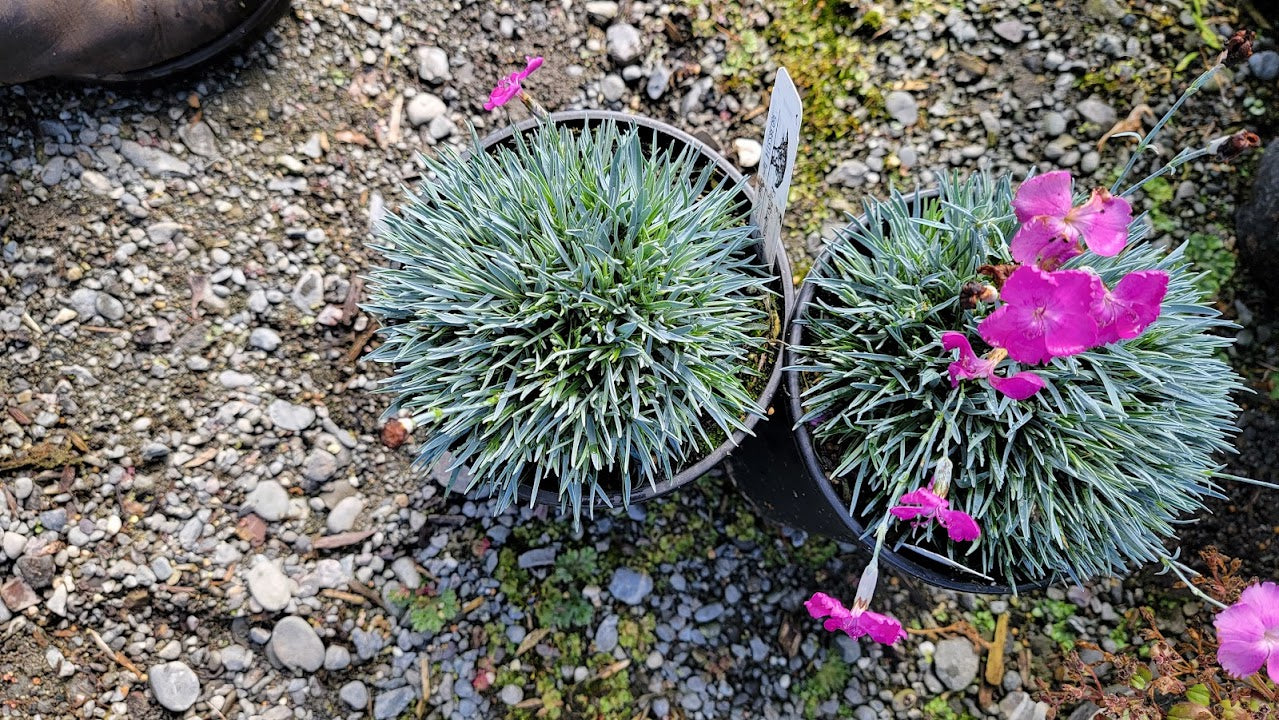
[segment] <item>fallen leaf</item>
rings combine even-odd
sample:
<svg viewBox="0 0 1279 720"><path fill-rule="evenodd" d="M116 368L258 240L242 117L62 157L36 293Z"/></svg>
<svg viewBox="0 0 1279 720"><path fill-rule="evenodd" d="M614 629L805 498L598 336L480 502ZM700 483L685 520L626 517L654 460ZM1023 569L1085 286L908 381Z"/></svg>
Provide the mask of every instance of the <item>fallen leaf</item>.
<svg viewBox="0 0 1279 720"><path fill-rule="evenodd" d="M361 542L374 534L374 530L365 530L363 531L352 531L324 536L316 536L312 538L312 547L317 550L337 548Z"/></svg>
<svg viewBox="0 0 1279 720"><path fill-rule="evenodd" d="M352 130L340 130L334 133L334 139L339 142L359 145L367 147L373 144L366 135Z"/></svg>
<svg viewBox="0 0 1279 720"><path fill-rule="evenodd" d="M518 647L515 654L517 658L532 648L546 636L551 631L546 628L539 628L528 633Z"/></svg>
<svg viewBox="0 0 1279 720"><path fill-rule="evenodd" d="M1139 104L1132 109L1127 117L1119 121L1099 139L1097 146L1098 150L1102 149L1107 141L1115 135L1128 132L1143 134L1144 126L1142 120L1144 116L1154 121L1155 116L1151 108L1145 104Z"/></svg>
<svg viewBox="0 0 1279 720"><path fill-rule="evenodd" d="M216 447L206 448L206 449L183 465L184 468L189 469L198 467L206 463L215 458L218 452Z"/></svg>
<svg viewBox="0 0 1279 720"><path fill-rule="evenodd" d="M1008 631L1009 613L1005 612L997 618L993 639L991 643L986 667L985 678L986 682L993 686L999 686L1002 682L1005 672L1005 666L1004 655Z"/></svg>

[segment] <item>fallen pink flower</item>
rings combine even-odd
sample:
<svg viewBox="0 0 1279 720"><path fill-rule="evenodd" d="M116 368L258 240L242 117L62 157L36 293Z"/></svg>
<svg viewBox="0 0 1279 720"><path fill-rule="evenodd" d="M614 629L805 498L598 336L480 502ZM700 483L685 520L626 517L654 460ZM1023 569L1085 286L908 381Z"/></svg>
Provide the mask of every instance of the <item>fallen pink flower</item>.
<svg viewBox="0 0 1279 720"><path fill-rule="evenodd" d="M527 65L524 70L515 72L499 81L491 93L489 99L483 106L486 111L492 111L499 107L504 105L522 92L521 82L527 78L543 64L543 57L527 57Z"/></svg>
<svg viewBox="0 0 1279 720"><path fill-rule="evenodd" d="M963 511L949 509L949 501L932 492L931 485L927 488L920 488L902 495L897 506L890 509L889 513L902 520L913 520L916 527L935 519L946 529L949 537L953 541L972 541L978 539L981 534L980 527L972 517Z"/></svg>
<svg viewBox="0 0 1279 720"><path fill-rule="evenodd" d="M1022 266L1012 273L1001 291L1002 305L979 324L978 331L987 344L1006 349L1010 357L1019 362L1038 365L1054 358L1077 354L1097 345L1097 321L1093 314L1093 304L1104 294L1104 286L1094 274L1080 270L1063 270L1050 273L1030 266Z"/></svg>
<svg viewBox="0 0 1279 720"><path fill-rule="evenodd" d="M1132 272L1122 278L1115 287L1094 300L1093 310L1098 326L1098 344L1106 344L1137 337L1159 317L1162 303L1167 291L1170 276L1165 272L1156 270Z"/></svg>
<svg viewBox="0 0 1279 720"><path fill-rule="evenodd" d="M947 351L959 349L959 359L949 364L948 371L952 387L958 387L962 379L976 379L985 378L995 390L1016 400L1023 400L1032 396L1045 386L1045 382L1037 375L1026 370L1005 378L994 373L997 362L976 356L967 337L958 332L947 332L942 335L942 345Z"/></svg>
<svg viewBox="0 0 1279 720"><path fill-rule="evenodd" d="M837 599L817 591L804 605L814 619L829 618L824 621L824 628L829 631L842 631L854 639L867 636L876 642L889 645L893 644L907 636L899 621L889 616L867 610L856 605L850 609L844 607Z"/></svg>
<svg viewBox="0 0 1279 720"><path fill-rule="evenodd" d="M1249 586L1243 592L1239 601L1218 614L1214 621L1218 634L1218 662L1227 673L1236 678L1244 678L1260 671L1264 665L1271 681L1279 684L1279 586L1271 581Z"/></svg>
<svg viewBox="0 0 1279 720"><path fill-rule="evenodd" d="M1132 207L1126 199L1112 195L1105 189L1094 190L1089 200L1081 206L1073 207L1072 180L1069 171L1056 171L1029 178L1018 188L1013 204L1018 220L1023 224L1010 243L1011 256L1020 263L1052 269L1081 252L1079 245L1081 241L1093 252L1103 256L1116 256L1127 245L1128 227L1132 220Z"/></svg>

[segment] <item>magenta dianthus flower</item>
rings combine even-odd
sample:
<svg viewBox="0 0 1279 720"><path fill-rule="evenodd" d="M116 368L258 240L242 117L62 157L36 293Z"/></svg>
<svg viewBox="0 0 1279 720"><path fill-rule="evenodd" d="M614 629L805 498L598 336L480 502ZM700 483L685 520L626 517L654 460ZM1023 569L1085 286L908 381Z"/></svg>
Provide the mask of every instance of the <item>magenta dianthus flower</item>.
<svg viewBox="0 0 1279 720"><path fill-rule="evenodd" d="M854 639L867 635L875 642L891 645L907 636L899 621L889 616L857 607L845 608L837 599L817 591L804 605L812 617L816 619L827 618L822 626L829 631L842 631Z"/></svg>
<svg viewBox="0 0 1279 720"><path fill-rule="evenodd" d="M1054 171L1030 178L1018 188L1013 204L1018 220L1023 224L1010 243L1011 256L1020 263L1052 269L1080 253L1081 240L1093 252L1103 256L1115 256L1126 246L1132 215L1131 205L1126 199L1112 195L1105 189L1094 190L1089 201L1078 207L1073 206L1072 181L1069 171Z"/></svg>
<svg viewBox="0 0 1279 720"><path fill-rule="evenodd" d="M897 506L892 507L889 512L900 520L915 520L914 525L918 526L934 519L947 530L948 535L952 541L972 541L978 539L981 534L980 527L972 517L963 511L950 509L949 501L933 493L931 484L928 488L920 488L902 495Z"/></svg>
<svg viewBox="0 0 1279 720"><path fill-rule="evenodd" d="M1279 684L1279 586L1271 581L1246 587L1237 603L1219 613L1214 621L1218 634L1218 660L1222 668L1231 676L1242 678L1258 672L1264 666L1271 681Z"/></svg>
<svg viewBox="0 0 1279 720"><path fill-rule="evenodd" d="M947 332L942 335L942 345L947 351L959 349L959 359L949 364L948 371L952 387L957 387L962 379L978 379L985 378L995 390L1015 400L1024 400L1035 394L1046 385L1039 376L1029 371L1023 371L1006 378L994 374L997 362L976 356L967 337L957 332Z"/></svg>
<svg viewBox="0 0 1279 720"><path fill-rule="evenodd" d="M522 91L521 83L542 65L544 59L540 57L527 57L527 65L524 70L515 72L499 81L491 93L489 99L483 106L486 111L492 111L508 102Z"/></svg>
<svg viewBox="0 0 1279 720"><path fill-rule="evenodd" d="M1022 266L1011 274L1001 291L1002 305L978 325L979 334L991 346L1004 348L1015 361L1030 364L1041 364L1053 358L1078 354L1096 345L1098 334L1097 320L1093 317L1093 305L1104 292L1104 286L1094 274L1080 270L1064 270L1050 273L1030 266Z"/></svg>
<svg viewBox="0 0 1279 720"><path fill-rule="evenodd" d="M846 608L839 600L821 592L817 592L804 604L810 615L816 619L825 617L824 628L829 631L842 631L854 639L866 636L879 643L891 645L907 636L899 621L887 615L867 610L877 584L878 574L876 562L873 558L871 564L862 572L852 608Z"/></svg>
<svg viewBox="0 0 1279 720"><path fill-rule="evenodd" d="M1132 272L1122 278L1113 290L1108 290L1094 300L1093 312L1098 325L1098 344L1106 344L1137 337L1143 333L1159 316L1170 278L1166 272L1156 270Z"/></svg>

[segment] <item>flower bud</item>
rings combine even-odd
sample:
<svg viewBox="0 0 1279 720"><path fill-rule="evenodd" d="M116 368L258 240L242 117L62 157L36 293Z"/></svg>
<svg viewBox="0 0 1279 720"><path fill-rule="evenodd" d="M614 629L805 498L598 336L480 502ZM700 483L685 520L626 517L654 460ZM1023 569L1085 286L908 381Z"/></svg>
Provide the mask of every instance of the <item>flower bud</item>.
<svg viewBox="0 0 1279 720"><path fill-rule="evenodd" d="M1248 30L1239 30L1230 37L1222 54L1220 62L1231 67L1242 65L1252 54L1252 48L1255 37L1255 32Z"/></svg>
<svg viewBox="0 0 1279 720"><path fill-rule="evenodd" d="M854 607L864 609L868 607L877 585L878 577L878 572L877 561L873 560L862 572L854 599Z"/></svg>
<svg viewBox="0 0 1279 720"><path fill-rule="evenodd" d="M953 471L953 464L948 458L944 457L936 462L931 486L933 493L938 496L944 498L947 494Z"/></svg>
<svg viewBox="0 0 1279 720"><path fill-rule="evenodd" d="M1217 149L1217 158L1224 162L1232 161L1248 150L1260 147L1261 143L1259 136L1249 131L1240 131L1223 141Z"/></svg>

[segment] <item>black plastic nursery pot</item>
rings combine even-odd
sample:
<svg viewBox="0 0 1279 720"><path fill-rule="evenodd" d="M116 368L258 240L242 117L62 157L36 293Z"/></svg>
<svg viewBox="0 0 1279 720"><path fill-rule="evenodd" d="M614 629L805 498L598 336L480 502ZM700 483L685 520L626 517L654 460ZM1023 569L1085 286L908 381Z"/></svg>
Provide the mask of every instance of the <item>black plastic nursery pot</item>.
<svg viewBox="0 0 1279 720"><path fill-rule="evenodd" d="M796 419L803 416L801 380L803 372L795 369L799 360L793 348L802 344L805 328L803 320L816 292L815 284L804 282L798 295L787 333L782 386L776 404L780 410L778 416L761 428L756 441L748 444L730 459L728 469L730 476L746 496L771 520L799 529L863 547L869 556L874 538L866 535L866 526L849 513L848 501L841 496L830 479L808 426L796 423ZM894 550L887 543L880 553L880 561L896 571L935 586L962 592L989 594L1010 594L1014 590L1009 584L986 580L946 565L908 548ZM1041 589L1053 583L1052 577L1016 584L1017 592ZM938 191L916 192L912 201L917 203L937 197ZM820 272L827 264L827 255L823 254L814 265L809 275ZM865 223L864 217L854 222Z"/></svg>
<svg viewBox="0 0 1279 720"><path fill-rule="evenodd" d="M676 153L690 147L731 184L736 184L744 207L753 207L756 193L733 164L706 143L668 124L650 118L609 111L580 110L551 113L546 121L532 118L490 134L480 141L480 147L485 150L511 143L517 133L525 132L545 122L577 129L593 127L608 121L637 127L645 146L671 150ZM652 485L646 483L633 486L629 499L630 503L642 502L670 492L698 478L735 453L752 444L749 432L738 431L712 451L671 478ZM778 313L781 318L788 317L795 301L789 261L780 239L767 243L756 228L758 255L778 280L774 288L782 306ZM772 421L761 424L758 416L748 417L744 423L748 430L759 434L761 428L779 424L776 419L783 411L772 406L782 381L783 344L778 337L777 350L767 382L757 401L757 407ZM561 505L555 492L539 489L535 498L539 504L554 506ZM616 508L624 505L621 493L610 493L609 500ZM521 489L520 500L526 503L530 498L529 489Z"/></svg>

